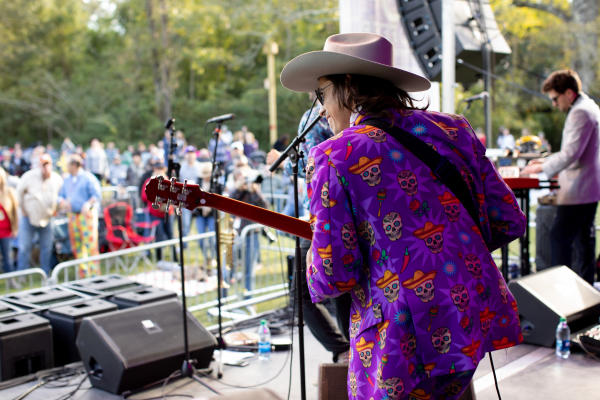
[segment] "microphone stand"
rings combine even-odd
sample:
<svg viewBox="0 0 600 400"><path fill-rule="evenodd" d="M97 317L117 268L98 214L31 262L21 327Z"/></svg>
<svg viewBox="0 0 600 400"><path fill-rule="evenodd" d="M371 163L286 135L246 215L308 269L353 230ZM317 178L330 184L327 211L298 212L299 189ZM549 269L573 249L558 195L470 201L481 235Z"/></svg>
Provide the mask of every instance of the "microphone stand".
<svg viewBox="0 0 600 400"><path fill-rule="evenodd" d="M295 299L298 311L298 329L300 366L301 396L302 400L306 400L305 368L304 329L302 298L302 287L300 279L305 279L302 273L302 268L300 260L301 256L300 238L295 236L295 286L296 294ZM283 161L289 156L292 163L292 171L294 190L294 207L295 217L299 218L299 202L298 179L298 167L299 161L304 155L300 148L300 144L305 141L305 136L316 124L322 118L319 114L290 144L282 153L278 159L273 163L269 169L270 172L274 172Z"/></svg>
<svg viewBox="0 0 600 400"><path fill-rule="evenodd" d="M179 249L182 303L183 330L184 336L184 360L180 371L182 377L186 377L191 378L209 389L216 394L221 394L200 380L195 374L195 370L192 359L190 360L187 318L187 307L185 287L184 249L183 242L182 221L181 210L179 206L176 210L179 239ZM175 139L174 118L171 118L166 122L165 127L170 133L170 138L167 175L172 182L179 179L180 164L175 161L175 150L177 146ZM167 204L165 219L169 219L169 201Z"/></svg>
<svg viewBox="0 0 600 400"><path fill-rule="evenodd" d="M218 218L218 211L215 207L212 212L215 223L216 249L217 285L217 300L218 322L218 329L217 346L220 351L220 356L221 360L218 363L218 370L217 375L219 379L223 377L222 364L222 352L226 347L222 334L222 281L223 277L222 268L220 246L220 230ZM210 182L210 192L213 193L221 194L222 189L218 181L220 174L218 170L216 159L219 139L222 123L222 121L217 121L213 136L215 141L212 156L212 162Z"/></svg>

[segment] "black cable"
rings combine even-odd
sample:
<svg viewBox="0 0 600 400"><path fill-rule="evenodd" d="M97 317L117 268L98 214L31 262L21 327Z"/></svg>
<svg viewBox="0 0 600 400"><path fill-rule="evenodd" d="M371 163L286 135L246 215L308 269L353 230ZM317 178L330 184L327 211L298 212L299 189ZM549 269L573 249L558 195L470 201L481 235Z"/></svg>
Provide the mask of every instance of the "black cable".
<svg viewBox="0 0 600 400"><path fill-rule="evenodd" d="M70 392L57 398L56 400L66 400L70 398L80 389L83 384L87 379L89 374L93 373L93 371L88 372L90 373L86 373L74 390L73 390Z"/></svg>
<svg viewBox="0 0 600 400"><path fill-rule="evenodd" d="M495 386L498 397L499 400L501 400L501 396L500 393L498 383L494 366L491 352L488 352L489 357L493 374Z"/></svg>

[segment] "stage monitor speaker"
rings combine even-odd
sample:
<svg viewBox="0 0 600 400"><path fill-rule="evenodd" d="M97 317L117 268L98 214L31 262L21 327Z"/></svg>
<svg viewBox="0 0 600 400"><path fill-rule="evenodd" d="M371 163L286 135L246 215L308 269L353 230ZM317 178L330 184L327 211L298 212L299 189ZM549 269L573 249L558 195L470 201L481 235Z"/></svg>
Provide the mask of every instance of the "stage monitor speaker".
<svg viewBox="0 0 600 400"><path fill-rule="evenodd" d="M182 366L184 359L182 304L177 300L167 300L87 318L82 321L76 343L84 365L88 373L92 386L117 394L137 389L165 378ZM196 368L207 368L211 361L213 352L217 344L216 338L201 325L188 311L187 319L190 359L195 361Z"/></svg>
<svg viewBox="0 0 600 400"><path fill-rule="evenodd" d="M32 310L34 312L40 312L52 306L71 304L90 298L86 295L65 287L57 285L53 286L42 287L29 290L12 293L1 298L4 301L15 305L19 307Z"/></svg>
<svg viewBox="0 0 600 400"><path fill-rule="evenodd" d="M0 380L6 380L30 374L37 371L53 367L53 343L52 330L49 321L33 313L27 313L0 318Z"/></svg>
<svg viewBox="0 0 600 400"><path fill-rule="evenodd" d="M53 307L42 313L45 318L49 320L53 330L54 354L55 366L60 366L81 360L76 345L76 340L80 325L84 318L117 310L117 306L110 302L99 299L92 299L76 304Z"/></svg>
<svg viewBox="0 0 600 400"><path fill-rule="evenodd" d="M510 281L508 285L517 302L520 316L523 336L526 343L552 347L555 340L555 330L561 316L565 318L573 334L597 323L600 315L600 292L580 277L576 273L566 266L559 266L543 270L543 271Z"/></svg>
<svg viewBox="0 0 600 400"><path fill-rule="evenodd" d="M119 309L122 309L139 306L154 302L177 298L177 294L175 292L155 287L144 287L122 293L116 294L108 299L111 302L117 305Z"/></svg>
<svg viewBox="0 0 600 400"><path fill-rule="evenodd" d="M109 275L83 279L75 281L64 283L63 286L84 293L94 295L104 295L125 292L142 288L144 285L119 275Z"/></svg>

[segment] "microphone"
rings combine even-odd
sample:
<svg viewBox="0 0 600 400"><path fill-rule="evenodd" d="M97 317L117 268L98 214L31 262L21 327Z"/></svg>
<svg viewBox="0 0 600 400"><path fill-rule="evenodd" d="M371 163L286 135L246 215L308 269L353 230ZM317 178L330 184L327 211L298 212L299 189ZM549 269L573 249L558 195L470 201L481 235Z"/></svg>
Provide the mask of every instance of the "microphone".
<svg viewBox="0 0 600 400"><path fill-rule="evenodd" d="M473 101L483 99L489 96L489 93L486 91L484 91L476 95L463 99L463 101L469 103Z"/></svg>
<svg viewBox="0 0 600 400"><path fill-rule="evenodd" d="M231 113L229 114L225 114L211 118L206 121L207 125L209 123L219 123L225 121L230 120L235 118L235 115Z"/></svg>

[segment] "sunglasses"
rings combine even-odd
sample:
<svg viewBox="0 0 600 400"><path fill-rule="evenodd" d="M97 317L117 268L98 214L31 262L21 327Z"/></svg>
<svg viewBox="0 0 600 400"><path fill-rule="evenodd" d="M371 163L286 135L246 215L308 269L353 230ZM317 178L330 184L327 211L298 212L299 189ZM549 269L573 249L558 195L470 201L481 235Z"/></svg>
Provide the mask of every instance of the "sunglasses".
<svg viewBox="0 0 600 400"><path fill-rule="evenodd" d="M322 105L324 105L324 89L325 89L332 85L334 83L331 83L322 88L319 88L315 89L315 93L316 97L321 104Z"/></svg>
<svg viewBox="0 0 600 400"><path fill-rule="evenodd" d="M555 96L550 98L552 102L552 103L556 103L558 98L563 94L561 93L562 94L558 94Z"/></svg>

